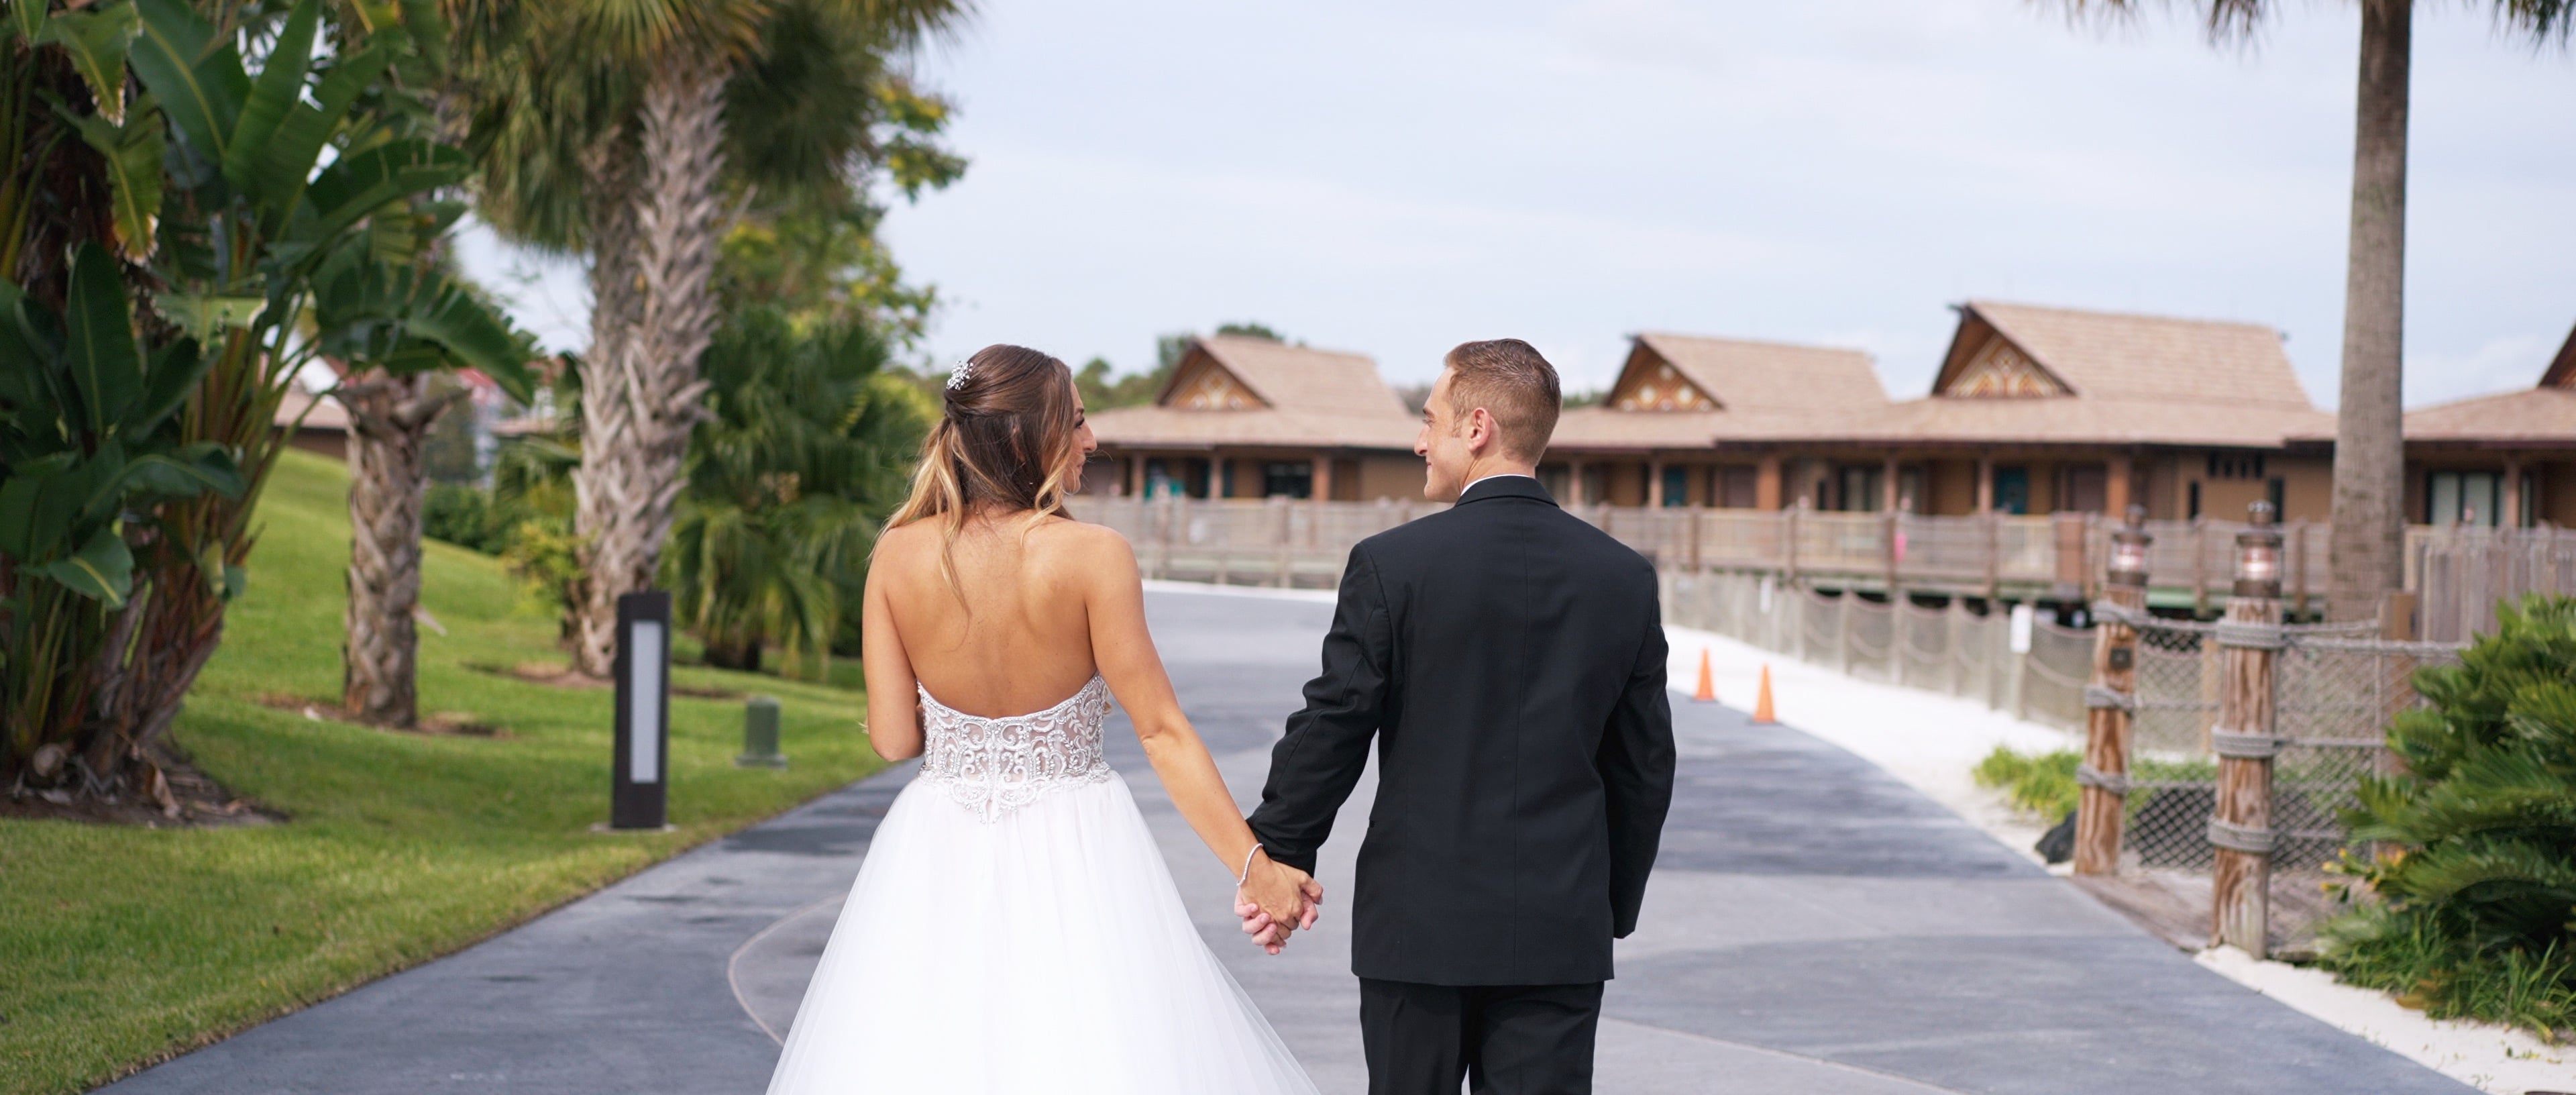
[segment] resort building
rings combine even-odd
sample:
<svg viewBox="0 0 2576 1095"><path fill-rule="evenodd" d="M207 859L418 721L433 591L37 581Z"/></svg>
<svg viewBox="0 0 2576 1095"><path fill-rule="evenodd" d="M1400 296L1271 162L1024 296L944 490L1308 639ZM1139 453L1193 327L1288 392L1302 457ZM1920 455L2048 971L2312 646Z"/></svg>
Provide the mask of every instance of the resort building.
<svg viewBox="0 0 2576 1095"><path fill-rule="evenodd" d="M2406 413L2404 423L2407 457L2407 519L2418 524L2520 527L2576 525L2576 331L2572 331L2534 388L2430 406Z"/></svg>
<svg viewBox="0 0 2576 1095"><path fill-rule="evenodd" d="M1366 356L1290 345L1256 336L1194 338L1152 405L1103 411L1089 417L1100 447L1085 475L1084 493L1121 496L1260 499L1272 497L1350 501L1419 499L1424 483L1423 461L1412 452L1419 421Z"/></svg>
<svg viewBox="0 0 2576 1095"><path fill-rule="evenodd" d="M1568 412L1550 462L1568 497L1613 504L1961 515L1979 513L2121 512L2134 501L2162 519L2240 515L2251 501L2269 497L2287 519L2323 519L2330 504L2330 453L2293 450L2295 440L2332 431L2332 418L2310 404L2273 329L2253 324L2177 319L1974 301L1958 306L1959 322L1928 397L1889 402L1866 355L1848 351L1653 334L1636 336L1625 369L1602 407Z"/></svg>

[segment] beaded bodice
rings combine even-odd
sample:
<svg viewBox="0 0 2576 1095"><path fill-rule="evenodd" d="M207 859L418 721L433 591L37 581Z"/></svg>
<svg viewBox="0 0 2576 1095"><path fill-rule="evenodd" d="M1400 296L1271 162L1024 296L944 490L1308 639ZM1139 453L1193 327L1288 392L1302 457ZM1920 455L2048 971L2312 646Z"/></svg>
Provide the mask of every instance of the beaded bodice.
<svg viewBox="0 0 2576 1095"><path fill-rule="evenodd" d="M992 822L1062 787L1107 781L1113 774L1102 752L1102 729L1109 702L1105 683L1097 674L1073 696L1041 712L998 718L975 717L949 708L918 686L925 745L920 779L938 786L953 801Z"/></svg>

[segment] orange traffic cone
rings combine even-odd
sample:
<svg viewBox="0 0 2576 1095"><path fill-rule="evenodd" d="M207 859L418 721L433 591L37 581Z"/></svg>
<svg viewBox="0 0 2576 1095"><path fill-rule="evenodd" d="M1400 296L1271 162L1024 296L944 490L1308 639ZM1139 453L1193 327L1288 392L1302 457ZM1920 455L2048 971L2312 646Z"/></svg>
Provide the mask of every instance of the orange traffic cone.
<svg viewBox="0 0 2576 1095"><path fill-rule="evenodd" d="M1713 680L1710 651L1704 647L1699 663L1697 685L1693 698L1695 702L1707 703L1716 701Z"/></svg>
<svg viewBox="0 0 2576 1095"><path fill-rule="evenodd" d="M1770 673L1767 663L1761 667L1757 699L1751 722L1757 725L1769 725L1776 724Z"/></svg>

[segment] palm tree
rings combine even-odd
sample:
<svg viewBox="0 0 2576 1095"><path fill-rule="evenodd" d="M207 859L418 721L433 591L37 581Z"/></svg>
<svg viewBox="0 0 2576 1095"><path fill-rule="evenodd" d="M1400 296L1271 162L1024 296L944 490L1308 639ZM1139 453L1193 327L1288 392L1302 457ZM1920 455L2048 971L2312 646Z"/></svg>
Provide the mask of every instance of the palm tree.
<svg viewBox="0 0 2576 1095"><path fill-rule="evenodd" d="M2362 18L2346 297L2329 553L2328 616L2340 620L2370 620L2386 593L2402 585L2403 487L2402 380L2403 286L2412 0L2360 0ZM2500 22L2537 42L2565 39L2575 5L2571 0L2488 0ZM2281 5L2275 0L2194 0L2214 41L2251 35ZM2059 0L2079 14L2092 10L2124 15L2144 6L2147 0Z"/></svg>
<svg viewBox="0 0 2576 1095"><path fill-rule="evenodd" d="M581 360L585 444L577 484L576 532L584 540L583 587L575 612L574 662L586 672L605 674L612 663L616 598L651 584L684 487L684 458L705 388L697 364L720 320L712 288L728 179L757 196L764 181L786 188L852 186L853 168L885 159L873 141L879 96L835 94L885 83L885 60L963 21L967 0L571 0L546 6L451 0L468 29L468 52L481 61L473 95L484 172L483 209L496 228L523 241L588 253L593 293L592 344ZM806 126L781 129L774 109L736 111L746 123L728 132L727 103L805 104Z"/></svg>
<svg viewBox="0 0 2576 1095"><path fill-rule="evenodd" d="M688 479L667 564L680 624L701 636L711 664L757 671L764 647L775 645L798 659L827 657L848 605L856 603L876 530L904 495L907 468L935 413L917 388L887 371L886 341L866 325L837 324L801 331L784 309L761 304L741 310L720 329L703 361L713 392L711 414L694 430Z"/></svg>

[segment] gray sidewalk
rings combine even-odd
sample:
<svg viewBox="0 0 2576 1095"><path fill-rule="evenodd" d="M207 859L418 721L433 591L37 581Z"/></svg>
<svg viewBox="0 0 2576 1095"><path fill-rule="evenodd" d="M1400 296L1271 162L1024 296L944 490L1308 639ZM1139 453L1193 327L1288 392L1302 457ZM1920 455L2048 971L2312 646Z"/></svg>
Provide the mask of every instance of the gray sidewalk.
<svg viewBox="0 0 2576 1095"><path fill-rule="evenodd" d="M1750 727L1733 711L1675 701L1684 761L1677 801L1639 934L1623 943L1600 1042L1603 1093L2297 1092L2460 1093L2470 1089L2278 1005L2195 965L1859 759L1791 729ZM448 1091L733 1093L758 1091L877 818L910 771L907 766L655 868L464 953L386 979L116 1084L111 1092L348 1093ZM1112 759L1128 776L1208 941L1260 1003L1327 1093L1363 1090L1343 898L1369 789L1362 787L1323 861L1328 920L1276 959L1246 945L1230 922L1229 876L1173 813L1123 723L1111 730ZM1150 593L1155 634L1185 703L1241 799L1256 799L1269 743L1311 672L1330 606L1250 595Z"/></svg>

